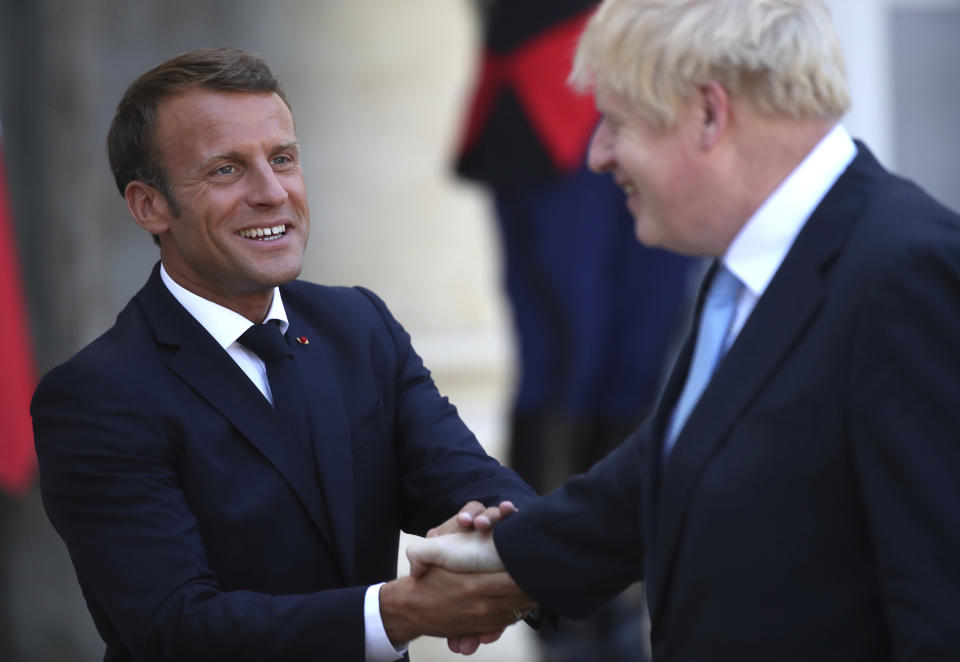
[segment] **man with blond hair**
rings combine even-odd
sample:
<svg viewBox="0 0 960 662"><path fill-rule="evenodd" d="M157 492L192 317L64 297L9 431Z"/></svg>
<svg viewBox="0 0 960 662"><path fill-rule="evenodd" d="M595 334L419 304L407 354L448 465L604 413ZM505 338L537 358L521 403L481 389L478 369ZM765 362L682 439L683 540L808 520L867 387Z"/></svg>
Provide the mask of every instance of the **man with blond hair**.
<svg viewBox="0 0 960 662"><path fill-rule="evenodd" d="M649 602L655 660L799 662L960 659L960 565L960 406L960 219L914 185L889 173L838 122L849 106L841 51L826 8L821 0L606 0L592 18L579 43L571 82L593 92L603 117L590 146L590 166L613 176L623 189L641 243L715 259L705 279L691 330L655 412L623 445L585 474L498 524L492 534L433 538L410 549L417 574L431 563L462 571L507 570L522 592L559 614L583 617L633 581L644 580Z"/></svg>

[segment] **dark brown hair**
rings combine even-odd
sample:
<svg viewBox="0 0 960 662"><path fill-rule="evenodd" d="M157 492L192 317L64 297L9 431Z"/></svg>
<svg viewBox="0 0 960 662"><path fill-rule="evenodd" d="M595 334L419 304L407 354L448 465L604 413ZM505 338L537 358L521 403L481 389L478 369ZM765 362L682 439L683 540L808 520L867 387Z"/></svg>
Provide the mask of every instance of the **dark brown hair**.
<svg viewBox="0 0 960 662"><path fill-rule="evenodd" d="M262 58L235 48L194 50L177 56L146 72L130 85L117 107L107 138L107 151L112 172L121 195L132 180L141 181L157 189L168 201L174 214L179 215L180 209L173 195L168 176L159 161L156 148L153 143L159 104L169 97L195 87L215 90L277 93L289 108L289 103L277 79Z"/></svg>

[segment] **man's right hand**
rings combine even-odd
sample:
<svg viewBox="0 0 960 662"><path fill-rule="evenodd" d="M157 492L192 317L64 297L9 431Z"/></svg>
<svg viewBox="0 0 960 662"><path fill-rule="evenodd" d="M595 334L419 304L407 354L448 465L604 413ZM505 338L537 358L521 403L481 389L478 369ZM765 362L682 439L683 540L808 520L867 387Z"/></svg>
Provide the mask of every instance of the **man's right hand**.
<svg viewBox="0 0 960 662"><path fill-rule="evenodd" d="M505 575L504 567L494 544L491 532L482 533L475 530L467 533L452 533L414 541L407 548L407 556L410 562L412 576L418 577L430 570L430 574L437 572L442 568L462 573L471 573L475 576L486 576L478 573L496 573ZM494 630L473 629L470 633L448 637L448 646L451 651L468 655L476 651L480 645L495 642L501 635L504 629ZM513 613L513 621L518 620L518 616L527 613L531 606Z"/></svg>
<svg viewBox="0 0 960 662"><path fill-rule="evenodd" d="M459 642L461 635L468 635L468 640L477 639L474 651L482 640L493 641L504 628L518 621L534 604L517 586L506 572L453 573L435 565L420 577L403 577L385 584L380 590L380 612L385 631L393 645L403 644L423 635L446 637ZM455 652L474 652L459 645ZM478 632L491 633L483 636L469 634Z"/></svg>
<svg viewBox="0 0 960 662"><path fill-rule="evenodd" d="M497 506L485 507L479 502L471 500L457 514L427 533L427 538L438 546L424 545L428 540L420 540L412 543L415 552L407 552L411 567L411 576L416 578L425 575L432 565L445 565L440 559L445 558L452 565L466 566L464 562L456 563L458 554L466 554L465 549L458 553L452 543L460 536L473 534L476 556L473 565L475 573L490 568L503 569L489 533L498 522L516 512L517 508L509 501L503 501ZM474 630L470 633L448 637L448 646L452 652L468 655L474 653L481 644L487 644L498 640L505 627L494 630ZM521 609L513 613L513 621L518 620L517 616L526 611ZM479 537L478 532L487 533L487 539ZM451 538L451 534L457 534L456 538Z"/></svg>

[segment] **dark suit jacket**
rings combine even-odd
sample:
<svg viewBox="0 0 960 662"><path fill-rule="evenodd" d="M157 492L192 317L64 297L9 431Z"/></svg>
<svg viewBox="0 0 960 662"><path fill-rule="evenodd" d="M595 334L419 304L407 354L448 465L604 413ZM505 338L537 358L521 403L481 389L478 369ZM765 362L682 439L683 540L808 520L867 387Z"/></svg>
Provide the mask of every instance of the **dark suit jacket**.
<svg viewBox="0 0 960 662"><path fill-rule="evenodd" d="M323 287L297 281L280 288L289 319L288 339L305 336L310 344L290 342L309 397L316 463L285 432L276 412L224 350L168 292L155 269L149 281L122 312L113 328L41 381L32 404L43 497L51 521L66 542L96 626L107 643L106 660L363 660L363 597L367 585L395 577L400 528L421 535L473 498L490 504L506 497L523 502L533 494L514 474L489 458L433 383L406 334L375 295L365 290Z"/></svg>
<svg viewBox="0 0 960 662"><path fill-rule="evenodd" d="M887 660L960 660L960 220L913 185L886 172L860 144L858 155L809 219L688 420L665 464L660 461L665 426L684 381L693 343L688 339L654 417L600 465L497 526L494 539L510 573L527 594L560 613L581 617L634 580L645 579L651 615L653 653L657 660L756 662L881 662Z"/></svg>

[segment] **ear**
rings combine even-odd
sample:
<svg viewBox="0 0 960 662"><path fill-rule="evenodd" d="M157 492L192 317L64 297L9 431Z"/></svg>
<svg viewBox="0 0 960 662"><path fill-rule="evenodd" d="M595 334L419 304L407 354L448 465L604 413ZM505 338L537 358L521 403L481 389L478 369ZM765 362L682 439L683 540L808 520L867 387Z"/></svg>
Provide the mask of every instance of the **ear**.
<svg viewBox="0 0 960 662"><path fill-rule="evenodd" d="M169 203L157 189L143 182L135 180L129 183L124 192L124 196L131 215L139 226L153 235L162 235L168 228L168 221L171 215Z"/></svg>
<svg viewBox="0 0 960 662"><path fill-rule="evenodd" d="M726 131L731 117L730 98L725 88L715 81L710 81L699 88L701 118L700 127L701 134L700 143L704 149L710 149L715 146Z"/></svg>

